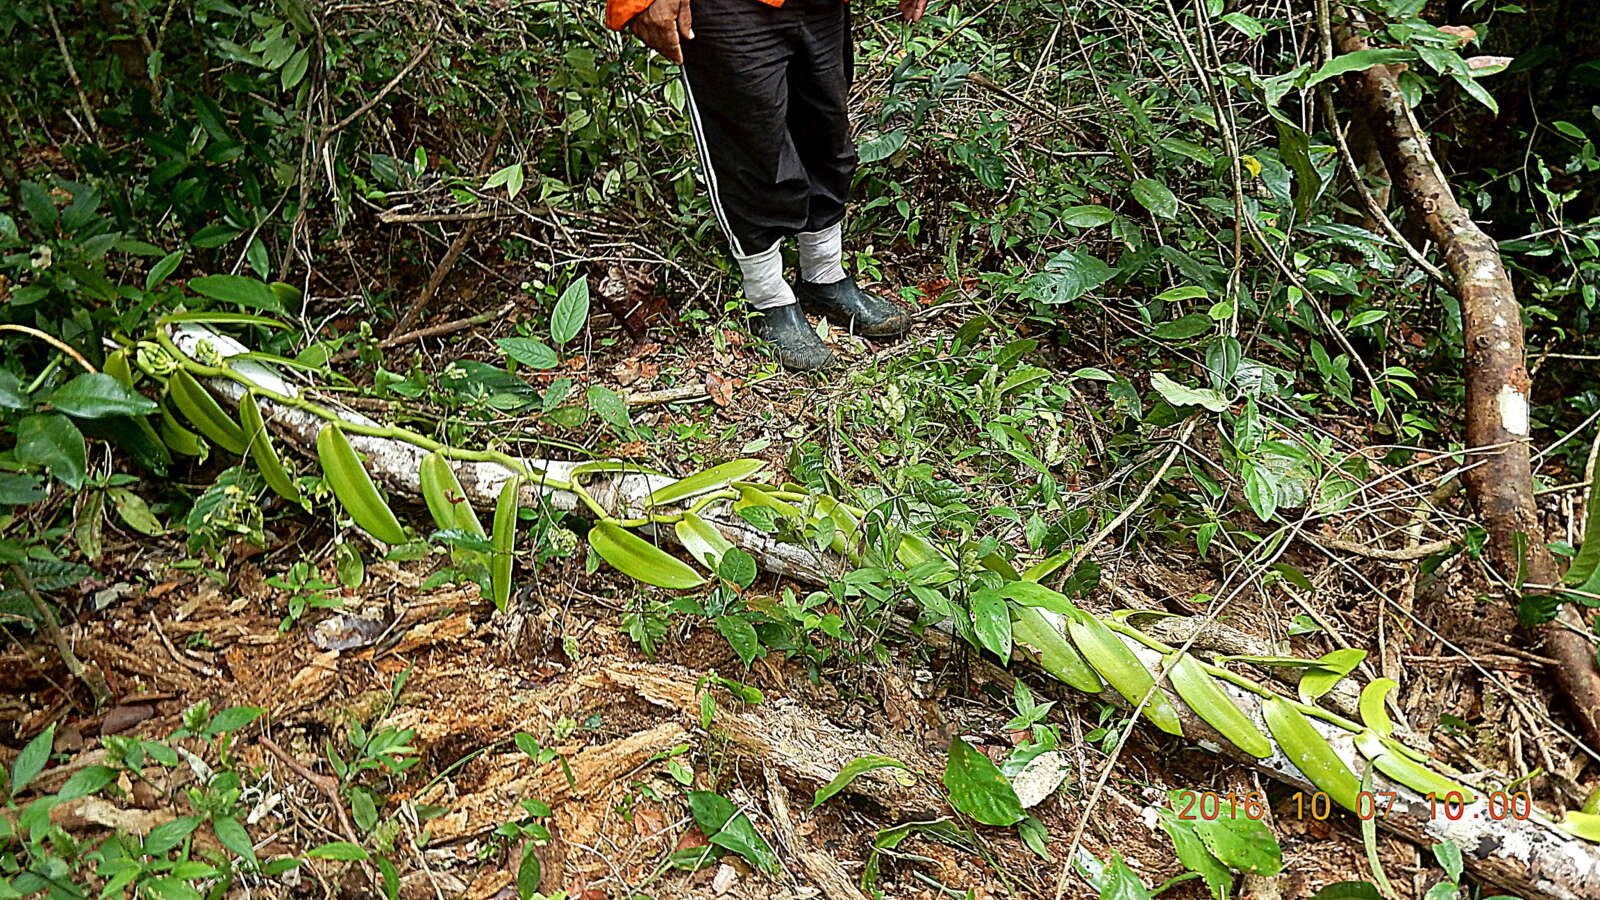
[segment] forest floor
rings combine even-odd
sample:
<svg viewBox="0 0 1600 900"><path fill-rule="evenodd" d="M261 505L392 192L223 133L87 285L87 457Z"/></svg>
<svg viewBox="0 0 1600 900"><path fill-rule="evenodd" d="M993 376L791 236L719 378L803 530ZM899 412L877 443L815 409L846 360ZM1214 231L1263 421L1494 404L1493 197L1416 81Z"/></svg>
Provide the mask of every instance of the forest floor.
<svg viewBox="0 0 1600 900"><path fill-rule="evenodd" d="M117 703L97 713L75 708L49 681L60 678L45 647L13 643L0 660L0 677L11 696L40 698L13 710L26 734L58 721L57 749L76 756L44 777L43 790L103 757L96 735L169 736L193 703L263 707L263 741L242 737L235 749L263 859L350 837L349 813L327 788L326 746L342 746L347 723L412 730L419 759L388 798L436 808L437 817L406 823L392 841L403 897L511 898L520 842L494 831L526 816L520 803L535 798L551 805L551 843L539 850L546 892L564 888L575 898L849 896L870 864L889 898L1092 896L1076 874L1057 887L1065 851L1108 757L1083 735L1103 722L1104 704L1036 683L1071 739L1072 776L1033 812L1049 830L1051 861L1036 857L1011 829L972 828L956 820L934 785L951 736L961 735L997 758L1022 736L1004 730L1010 689L991 666L960 649L889 634L882 652L823 667L815 678L801 662L770 652L746 671L725 639L678 617L652 659L619 626L621 614L643 589L607 569L585 575L578 556L529 572L505 614L478 597L477 586L422 588L434 561L396 563L370 557L362 589L344 592L341 611L318 610L284 631L284 592L265 583L283 560L328 543L322 527L289 516L272 522L265 550L237 542L226 550L225 581L197 575L179 541L112 540L68 632L79 654L105 671ZM1382 602L1333 565L1297 560L1320 589L1311 597L1285 585L1251 590L1235 602L1225 624L1267 644L1314 656L1346 644L1370 650L1370 674L1404 671L1406 714L1419 723L1445 714L1485 726L1455 738L1434 731L1434 750L1466 767L1517 765L1537 741L1464 661L1384 614ZM1349 821L1319 821L1298 810L1295 797L1191 745L1137 728L1083 830L1082 845L1103 859L1119 852L1151 886L1183 872L1154 814L1172 789L1268 795L1286 866L1279 876L1247 879L1242 896L1299 898L1330 882L1370 878L1358 831ZM766 456L781 477L789 443L832 425L831 405L850 382L841 375L821 390L797 377L750 382L759 360L732 329L661 348L620 342L585 359L591 374L621 390L650 391L664 370L678 383L705 383L707 397L636 412L647 422L708 421L729 445L695 447L696 453ZM1087 605L1189 612L1218 576L1215 563L1151 541L1127 551L1113 542L1100 551L1105 583ZM674 853L706 844L680 799L691 772L693 787L717 790L744 811L777 848L783 871L769 878L733 854L691 873L668 865ZM370 868L320 861L271 883L250 884L241 896L377 896ZM178 813L181 782L136 792L128 809L101 805L62 812L78 827L148 827ZM877 771L863 776L841 797L812 810L812 794L853 758L888 755L929 776L910 788ZM1413 845L1380 836L1380 858L1403 896L1420 896L1440 874ZM1418 599L1417 608L1444 635L1483 652L1512 622L1434 619L1453 605ZM1386 594L1411 602L1417 595L1416 565L1354 559L1356 567ZM763 701L743 704L718 686L708 729L701 700L712 673L759 688ZM958 827L941 838L926 828L873 860L874 836L896 826L944 821ZM1529 693L1537 664L1502 651L1478 660ZM1331 629L1289 639L1284 623L1311 612ZM540 764L512 741L520 732L557 755ZM953 326L937 312L924 316L911 342ZM849 347L856 366L895 347ZM1188 881L1163 896L1204 898L1201 882ZM776 594L783 585L764 575L753 590ZM1431 592L1466 591L1443 576Z"/></svg>

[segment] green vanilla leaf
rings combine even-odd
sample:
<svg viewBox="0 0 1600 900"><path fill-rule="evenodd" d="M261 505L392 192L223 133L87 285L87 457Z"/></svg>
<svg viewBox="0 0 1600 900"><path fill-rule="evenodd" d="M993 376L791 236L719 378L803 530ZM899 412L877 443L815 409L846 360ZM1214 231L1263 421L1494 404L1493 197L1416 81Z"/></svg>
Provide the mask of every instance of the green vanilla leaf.
<svg viewBox="0 0 1600 900"><path fill-rule="evenodd" d="M1262 710L1270 733L1284 753L1306 778L1341 806L1350 811L1357 812L1360 783L1356 776L1337 755L1327 740L1301 711L1282 698L1274 697L1263 702Z"/></svg>
<svg viewBox="0 0 1600 900"><path fill-rule="evenodd" d="M857 778L867 772L888 768L894 768L910 772L910 768L902 762L891 757L878 755L867 755L855 759L846 764L835 777L815 793L812 806L813 810L849 786Z"/></svg>
<svg viewBox="0 0 1600 900"><path fill-rule="evenodd" d="M738 459L730 461L663 486L652 493L647 501L648 505L667 505L728 486L736 481L745 481L767 464L761 459Z"/></svg>
<svg viewBox="0 0 1600 900"><path fill-rule="evenodd" d="M1162 730L1177 736L1183 735L1181 723L1175 710L1166 696L1155 684L1154 676L1128 647L1095 616L1086 614L1068 619L1068 634L1082 655L1115 690L1130 704L1137 707L1143 702L1142 715Z"/></svg>
<svg viewBox="0 0 1600 900"><path fill-rule="evenodd" d="M599 556L622 573L645 583L665 588L680 589L694 587L704 583L704 578L687 564L613 522L603 521L596 524L589 534L590 544Z"/></svg>
<svg viewBox="0 0 1600 900"><path fill-rule="evenodd" d="M1025 606L1013 606L1010 611L1012 618L1012 631L1014 642L1038 653L1040 667L1069 686L1086 693L1098 693L1104 690L1104 682L1065 637L1039 610Z"/></svg>
<svg viewBox="0 0 1600 900"><path fill-rule="evenodd" d="M1014 788L990 758L958 737L951 740L943 782L954 808L983 824L997 826L1013 825L1025 816Z"/></svg>
<svg viewBox="0 0 1600 900"><path fill-rule="evenodd" d="M1168 678L1176 693L1193 712L1225 738L1247 753L1258 758L1267 758L1273 754L1273 747L1270 741L1198 661L1184 653L1168 665Z"/></svg>
<svg viewBox="0 0 1600 900"><path fill-rule="evenodd" d="M1366 658L1368 652L1358 649L1341 649L1330 652L1317 660L1317 665L1304 671L1298 684L1298 689L1302 700L1308 703L1328 692Z"/></svg>

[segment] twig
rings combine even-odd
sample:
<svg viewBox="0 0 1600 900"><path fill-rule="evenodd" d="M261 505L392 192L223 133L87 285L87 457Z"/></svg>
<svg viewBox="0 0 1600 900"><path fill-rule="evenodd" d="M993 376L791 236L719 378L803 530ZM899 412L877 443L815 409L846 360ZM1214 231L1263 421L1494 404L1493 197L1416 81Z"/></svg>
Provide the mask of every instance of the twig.
<svg viewBox="0 0 1600 900"><path fill-rule="evenodd" d="M46 3L44 7L58 46L63 55L66 69L75 88L81 108L88 122L90 131L96 133L100 130L65 38L55 15L52 4Z"/></svg>
<svg viewBox="0 0 1600 900"><path fill-rule="evenodd" d="M481 210L453 213L430 213L408 214L386 210L378 213L378 221L388 224L413 224L454 221L468 221L502 217L510 217L512 213L493 210Z"/></svg>
<svg viewBox="0 0 1600 900"><path fill-rule="evenodd" d="M487 312L426 327L380 341L377 347L385 349L416 342L425 339L454 333L507 316L517 307L514 301ZM350 348L342 351L330 358L329 363L345 362L359 355L359 348Z"/></svg>
<svg viewBox="0 0 1600 900"><path fill-rule="evenodd" d="M1446 551L1456 543L1453 539L1442 539L1423 544L1396 549L1376 547L1339 539L1325 539L1306 535L1307 539L1330 549L1354 554L1372 559L1394 562L1414 561Z"/></svg>
<svg viewBox="0 0 1600 900"><path fill-rule="evenodd" d="M48 344L73 358L85 371L92 374L98 371L82 354L70 345L48 333L29 326L7 323L0 325L0 331L14 331L34 337Z"/></svg>
<svg viewBox="0 0 1600 900"><path fill-rule="evenodd" d="M258 739L261 745L294 773L325 794L329 799L343 832L349 841L359 845L360 841L346 811L339 790L339 783L337 779L313 772L270 738L263 736Z"/></svg>
<svg viewBox="0 0 1600 900"><path fill-rule="evenodd" d="M330 135L344 128L369 111L389 93L417 66L430 54L436 43L431 39L406 65L403 69L371 98L356 110L322 132L324 136Z"/></svg>
<svg viewBox="0 0 1600 900"><path fill-rule="evenodd" d="M41 593L24 567L19 563L11 563L10 568L24 594L29 597L39 617L39 625L56 649L69 674L88 686L96 708L110 702L112 694L103 676L97 668L85 665L76 655L67 641L54 611Z"/></svg>
<svg viewBox="0 0 1600 900"><path fill-rule="evenodd" d="M483 219L471 219L452 242L422 291L397 321L390 333L391 338L402 334L411 328L430 302L462 254L481 223ZM502 116L477 166L477 177L483 177L492 163L505 129L505 120Z"/></svg>
<svg viewBox="0 0 1600 900"><path fill-rule="evenodd" d="M640 393L630 393L624 399L629 406L637 406L709 399L709 394L703 385L687 385Z"/></svg>

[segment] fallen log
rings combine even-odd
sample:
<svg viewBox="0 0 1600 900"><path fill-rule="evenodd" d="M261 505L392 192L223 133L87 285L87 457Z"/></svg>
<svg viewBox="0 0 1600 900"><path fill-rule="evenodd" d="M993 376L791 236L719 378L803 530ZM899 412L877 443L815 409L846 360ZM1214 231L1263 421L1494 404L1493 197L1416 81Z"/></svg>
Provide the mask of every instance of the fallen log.
<svg viewBox="0 0 1600 900"><path fill-rule="evenodd" d="M1525 363L1522 311L1496 245L1458 202L1389 67L1378 65L1345 76L1354 107L1373 135L1406 210L1441 249L1462 311L1466 392L1466 445L1474 463L1463 475L1469 498L1488 534L1488 557L1507 584L1560 585L1561 573L1547 545L1534 498L1530 460L1529 398L1532 384ZM1570 603L1540 631L1549 655L1559 662L1553 674L1586 743L1600 749L1600 674L1584 620ZM1339 50L1347 54L1371 49L1357 23L1347 22L1334 29Z"/></svg>
<svg viewBox="0 0 1600 900"><path fill-rule="evenodd" d="M1600 848L1557 828L1543 812L1527 820L1495 815L1486 792L1458 808L1438 803L1375 772L1372 791L1394 792L1395 801L1377 821L1379 828L1420 843L1454 841L1476 878L1525 897L1582 900L1600 896ZM843 574L850 567L842 557L778 540L739 518L725 502L702 509L701 517L771 573L818 586ZM1319 789L1274 742L1272 754L1260 759L1237 749L1163 686L1188 739L1294 789L1314 793ZM416 495L420 489L420 466L426 451L402 440L350 433L351 444L366 458L369 471L391 490ZM586 477L588 494L612 515L620 518L639 517L649 509L648 497L675 478L633 471L604 471ZM303 449L311 447L327 420L297 406L261 399L259 405L267 425ZM451 461L467 498L478 507L492 508L502 486L515 474L501 463ZM225 335L193 325L180 327L173 336L175 345L191 354L205 341L207 355L234 356L247 350ZM1340 760L1355 773L1365 772L1369 765L1354 743L1354 733L1329 722L1310 720ZM524 483L523 503L587 515L593 512L573 494L534 481ZM269 368L251 359L235 362L233 371L257 386L283 396L296 396L298 391ZM1222 688L1259 729L1265 726L1261 697L1238 686L1223 682ZM1118 636L1151 672L1161 672L1166 654L1119 632ZM205 385L220 397L236 404L248 387L234 378L211 378ZM543 460L524 461L554 479L571 480L577 463ZM1013 661L1038 668L1028 651L1018 648ZM1040 614L1060 631L1064 617L1041 608ZM350 424L375 425L357 413L340 413ZM659 528L655 537L676 542L674 529ZM931 640L950 642L949 636L929 631ZM1109 690L1100 696L1120 700Z"/></svg>

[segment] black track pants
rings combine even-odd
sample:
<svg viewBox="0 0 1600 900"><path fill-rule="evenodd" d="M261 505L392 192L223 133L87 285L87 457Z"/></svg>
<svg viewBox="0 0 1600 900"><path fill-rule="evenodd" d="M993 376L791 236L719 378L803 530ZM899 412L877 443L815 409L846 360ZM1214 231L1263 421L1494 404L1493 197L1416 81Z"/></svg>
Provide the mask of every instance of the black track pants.
<svg viewBox="0 0 1600 900"><path fill-rule="evenodd" d="M787 236L824 229L841 220L857 160L849 130L847 103L853 64L848 5L840 0L789 0L776 9L756 0L692 0L694 39L683 42L684 70L690 116L713 209L735 255L743 258L765 252Z"/></svg>

